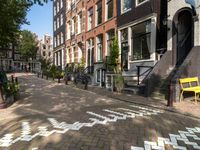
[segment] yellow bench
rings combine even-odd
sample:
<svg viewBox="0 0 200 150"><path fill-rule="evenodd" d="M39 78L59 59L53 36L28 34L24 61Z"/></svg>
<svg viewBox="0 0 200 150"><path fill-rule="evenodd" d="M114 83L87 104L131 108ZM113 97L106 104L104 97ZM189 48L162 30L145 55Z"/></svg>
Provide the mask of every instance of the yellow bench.
<svg viewBox="0 0 200 150"><path fill-rule="evenodd" d="M198 77L193 77L191 78L185 78L179 79L181 89L180 98L180 102L183 98L183 93L186 92L194 92L195 96L194 94L195 98L195 102L197 102L197 95L200 94L200 87Z"/></svg>

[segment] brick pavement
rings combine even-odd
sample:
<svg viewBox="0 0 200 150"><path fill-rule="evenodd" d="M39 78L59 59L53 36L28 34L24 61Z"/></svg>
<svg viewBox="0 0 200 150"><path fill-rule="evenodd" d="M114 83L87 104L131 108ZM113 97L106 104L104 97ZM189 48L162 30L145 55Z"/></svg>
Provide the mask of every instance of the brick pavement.
<svg viewBox="0 0 200 150"><path fill-rule="evenodd" d="M13 139L22 138L8 147L0 147L0 149L16 149L24 150L28 149L53 150L74 150L103 149L118 150L125 149L130 150L131 146L144 147L144 141L151 141L156 142L159 137L169 138L169 134L178 134L180 130L185 131L187 127L193 128L196 127L200 127L200 121L197 119L189 117L179 114L167 111L163 111L162 107L158 108L130 103L119 101L116 99L108 97L105 95L100 95L93 92L81 90L70 86L66 86L34 77L35 76L28 75L20 77L22 92L22 96L20 100L10 107L4 110L0 110L0 125L1 129L0 134L0 146L5 136L8 133L7 144L12 133ZM21 140L24 136L28 138L30 136L37 135L29 141L25 141ZM47 133L54 130L66 130L66 132L55 132L48 135ZM160 113L146 115L150 112L157 111L159 109ZM183 142L179 141L179 145L185 146ZM200 137L200 136L197 132L196 136ZM199 141L195 142L200 145ZM137 97L133 98L137 101ZM55 118L52 120L48 118L50 118Z"/></svg>

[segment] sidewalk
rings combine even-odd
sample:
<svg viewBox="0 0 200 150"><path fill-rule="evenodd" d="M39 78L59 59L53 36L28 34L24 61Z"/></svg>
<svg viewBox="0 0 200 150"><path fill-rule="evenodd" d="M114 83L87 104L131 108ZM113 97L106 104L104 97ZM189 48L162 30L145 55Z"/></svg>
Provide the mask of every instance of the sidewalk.
<svg viewBox="0 0 200 150"><path fill-rule="evenodd" d="M107 96L107 97L116 99L120 101L124 101L126 102L138 104L146 106L149 106L157 108L176 113L179 113L188 116L193 117L197 119L200 119L200 103L195 104L194 102L189 101L185 101L174 103L174 106L172 107L168 107L167 105L167 101L155 99L153 99L149 97L144 97L137 95L133 95L129 94L112 92L104 88L103 88L96 86L90 86L89 85L88 90L98 94Z"/></svg>
<svg viewBox="0 0 200 150"><path fill-rule="evenodd" d="M153 99L149 97L141 97L143 96L129 94L112 92L104 88L99 87L97 86L93 86L89 85L87 91L90 91L94 93L112 98L120 101L138 104L146 106L149 106L157 108L166 110L172 112L182 114L188 116L193 117L197 119L200 119L200 103L199 101L196 105L194 102L188 101L183 101L179 103L174 103L174 107L167 107L167 101L155 99ZM77 87L74 86L72 82L68 82L68 85L66 86L70 86L74 88L77 88L83 89L84 85L79 84L79 86ZM17 76L23 76L28 74L26 73L22 74L22 73L18 74L14 74ZM57 82L57 80L53 81L53 80L49 78L49 81L53 82ZM64 84L64 82L62 79L60 84ZM44 77L43 80L46 80L46 77ZM27 73L30 75L32 74Z"/></svg>

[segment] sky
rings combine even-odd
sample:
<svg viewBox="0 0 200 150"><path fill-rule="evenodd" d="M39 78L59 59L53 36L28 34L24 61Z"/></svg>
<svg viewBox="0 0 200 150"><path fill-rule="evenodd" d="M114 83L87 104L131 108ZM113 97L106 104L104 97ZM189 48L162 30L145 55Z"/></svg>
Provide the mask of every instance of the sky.
<svg viewBox="0 0 200 150"><path fill-rule="evenodd" d="M22 29L26 29L36 33L40 39L44 36L43 35L47 33L52 36L53 34L53 11L52 7L53 3L54 2L50 1L42 6L41 6L37 4L33 5L29 11L27 15L27 19L30 23L30 25L24 25L23 24Z"/></svg>

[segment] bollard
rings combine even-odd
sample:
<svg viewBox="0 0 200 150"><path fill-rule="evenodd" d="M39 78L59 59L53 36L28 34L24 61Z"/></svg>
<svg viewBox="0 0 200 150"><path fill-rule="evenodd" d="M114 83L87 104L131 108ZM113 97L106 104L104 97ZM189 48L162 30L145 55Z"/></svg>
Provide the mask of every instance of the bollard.
<svg viewBox="0 0 200 150"><path fill-rule="evenodd" d="M18 84L18 78L16 76L15 80L15 83Z"/></svg>
<svg viewBox="0 0 200 150"><path fill-rule="evenodd" d="M15 76L11 75L11 82L14 83L14 77Z"/></svg>
<svg viewBox="0 0 200 150"><path fill-rule="evenodd" d="M173 92L175 85L171 82L170 81L169 88L169 93L167 105L169 107L173 107L173 102L174 94L174 90Z"/></svg>

